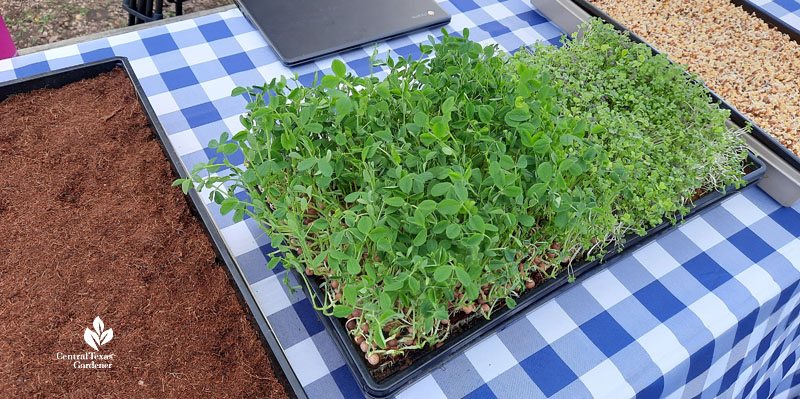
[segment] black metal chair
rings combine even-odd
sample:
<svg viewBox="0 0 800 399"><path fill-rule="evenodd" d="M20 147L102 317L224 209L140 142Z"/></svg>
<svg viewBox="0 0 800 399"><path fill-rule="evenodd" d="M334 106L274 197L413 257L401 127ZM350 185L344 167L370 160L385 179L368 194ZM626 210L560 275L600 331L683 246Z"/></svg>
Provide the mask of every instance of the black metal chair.
<svg viewBox="0 0 800 399"><path fill-rule="evenodd" d="M141 23L151 22L157 20L163 19L163 0L123 0L122 5L123 8L129 15L128 25L133 25ZM176 15L183 15L182 4L183 0L165 0L175 4L175 11Z"/></svg>

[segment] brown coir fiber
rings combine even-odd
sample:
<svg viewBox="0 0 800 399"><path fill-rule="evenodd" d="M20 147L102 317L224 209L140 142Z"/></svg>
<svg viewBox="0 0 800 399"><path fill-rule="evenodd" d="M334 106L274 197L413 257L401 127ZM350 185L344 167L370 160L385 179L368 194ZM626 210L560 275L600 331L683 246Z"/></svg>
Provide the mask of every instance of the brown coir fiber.
<svg viewBox="0 0 800 399"><path fill-rule="evenodd" d="M726 0L592 0L597 6L660 50L666 52L673 61L688 65L689 69L699 75L709 87L796 154L800 155L800 45L775 29L769 27L764 21Z"/></svg>
<svg viewBox="0 0 800 399"><path fill-rule="evenodd" d="M46 89L11 97L0 103L0 275L0 393L1 397L134 398L198 398L286 397L284 389L276 379L266 353L240 305L201 225L192 215L180 190L169 185L175 179L167 160L147 124L132 87L123 71L118 70L54 90ZM115 336L97 353L114 355L111 370L74 369L72 360L57 360L58 353L77 354L94 351L83 341L83 332L98 315Z"/></svg>

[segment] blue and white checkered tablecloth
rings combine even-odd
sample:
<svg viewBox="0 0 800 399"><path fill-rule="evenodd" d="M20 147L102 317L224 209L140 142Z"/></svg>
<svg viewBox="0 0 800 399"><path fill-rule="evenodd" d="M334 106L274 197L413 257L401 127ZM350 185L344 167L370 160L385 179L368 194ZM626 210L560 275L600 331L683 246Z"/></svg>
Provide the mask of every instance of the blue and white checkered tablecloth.
<svg viewBox="0 0 800 399"><path fill-rule="evenodd" d="M685 397L796 397L800 392L799 352L800 332L800 202L792 208L781 207L757 188L750 188L633 253L616 259L608 268L579 283L508 324L397 394L397 398L523 398L556 397L568 398ZM187 167L216 155L205 144L223 131L240 131L238 115L244 111L245 99L228 96L234 86L260 84L282 74L298 73L306 84L317 71L330 72L331 57L295 68L286 68L237 9L42 52L0 62L0 82L115 55L128 57L170 140ZM268 271L266 254L272 251L269 241L251 218L237 224L219 214L217 204L207 204L289 361L306 394L313 398L354 398L364 396L302 292L291 296L281 282L286 270ZM529 6L526 0L448 0L440 3L453 16L449 31L471 28L471 38L484 43L497 42L508 51L542 39L556 44L561 31ZM393 39L378 46L379 51L419 56L417 44L441 33L435 30ZM368 60L372 46L340 55L354 73L369 74Z"/></svg>
<svg viewBox="0 0 800 399"><path fill-rule="evenodd" d="M800 31L800 0L745 0L752 4L759 7L768 13L782 21L796 30Z"/></svg>

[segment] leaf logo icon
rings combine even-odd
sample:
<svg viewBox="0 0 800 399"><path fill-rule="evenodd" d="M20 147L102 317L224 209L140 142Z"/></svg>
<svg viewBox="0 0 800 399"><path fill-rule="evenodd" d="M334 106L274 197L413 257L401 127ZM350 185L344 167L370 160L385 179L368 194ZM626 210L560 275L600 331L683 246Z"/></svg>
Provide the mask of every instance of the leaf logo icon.
<svg viewBox="0 0 800 399"><path fill-rule="evenodd" d="M95 350L99 350L99 347L109 342L113 337L113 329L104 330L104 322L98 317L94 318L93 325L94 331L90 330L89 328L85 329L84 335L84 339L87 344Z"/></svg>

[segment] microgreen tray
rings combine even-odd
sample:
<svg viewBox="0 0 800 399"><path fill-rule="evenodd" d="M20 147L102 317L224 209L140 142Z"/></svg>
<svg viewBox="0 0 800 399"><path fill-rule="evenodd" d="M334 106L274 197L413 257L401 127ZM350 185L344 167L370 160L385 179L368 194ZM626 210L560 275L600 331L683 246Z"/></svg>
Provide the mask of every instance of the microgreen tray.
<svg viewBox="0 0 800 399"><path fill-rule="evenodd" d="M731 111L730 118L732 122L739 126L751 125L751 130L750 135L761 143L779 158L793 168L800 171L800 158L795 154L781 144L772 136L767 133L748 118L706 86L706 88L714 102L718 103L720 107ZM661 54L658 50L633 32L586 0L561 0L561 2L572 3L593 17L597 17L613 25L619 30L623 32L628 32L633 40L637 42L648 44L651 48L654 54ZM797 41L800 37L785 31L783 31ZM744 1L732 0L733 3L740 5L748 2ZM767 23L774 24L773 21L768 19ZM777 27L781 25L775 25Z"/></svg>
<svg viewBox="0 0 800 399"><path fill-rule="evenodd" d="M0 84L0 102L12 95L48 88L54 89L108 72L116 68L122 68L130 79L140 103L155 137L160 144L172 167L173 171L177 176L184 177L189 175L188 171L170 142L168 136L159 122L153 109L147 98L141 85L136 77L126 57L112 57L105 59L22 78ZM210 238L218 260L225 265L225 271L241 305L249 308L248 317L255 328L263 345L271 350L267 352L273 363L279 365L282 370L275 370L277 376L287 382L296 393L303 393L302 387L292 372L284 375L283 370L291 370L287 360L264 316L259 309L238 265L229 250L217 226L203 204L202 199L196 191L191 191L187 196L187 203L193 214L201 222Z"/></svg>
<svg viewBox="0 0 800 399"><path fill-rule="evenodd" d="M764 178L759 185L766 193L785 206L790 206L800 199L800 158L735 108L706 87L713 100L723 108L731 111L730 120L738 126L751 125L750 133L746 137L750 149L763 159L767 167ZM547 18L558 17L560 27L567 32L574 32L579 24L585 22L590 17L598 17L615 26L618 30L629 33L634 41L647 44L654 54L660 54L658 50L631 31L586 0L531 0L533 5L547 11ZM800 33L754 7L746 0L732 0L733 3L743 6L745 10L756 12L758 16L795 40L800 40Z"/></svg>
<svg viewBox="0 0 800 399"><path fill-rule="evenodd" d="M373 377L362 353L349 336L341 319L316 311L318 317L332 337L362 390L370 396L380 398L388 396L410 383L419 379L431 370L478 341L482 337L500 328L517 315L522 315L533 306L570 287L566 272L557 277L537 284L535 288L525 291L517 300L517 306L511 310L505 306L492 312L491 321L481 317L474 320L468 328L451 336L438 348L421 351L422 355L410 355L414 359L408 367L379 379ZM581 263L572 267L575 281L581 280L606 267L610 259L644 244L660 234L671 229L673 224L667 221L647 230L644 236L630 236L625 243L618 247L610 248L602 259ZM695 201L688 214L683 217L678 216L678 220L693 216L711 207L732 194L759 181L764 175L766 168L762 161L749 152L747 162L749 172L742 178L747 184L739 188L729 187L723 193L719 191L708 193ZM324 297L323 291L314 279L309 279L311 294L305 284L300 284L308 297L317 299ZM302 282L304 278L292 267L291 271L296 281Z"/></svg>

